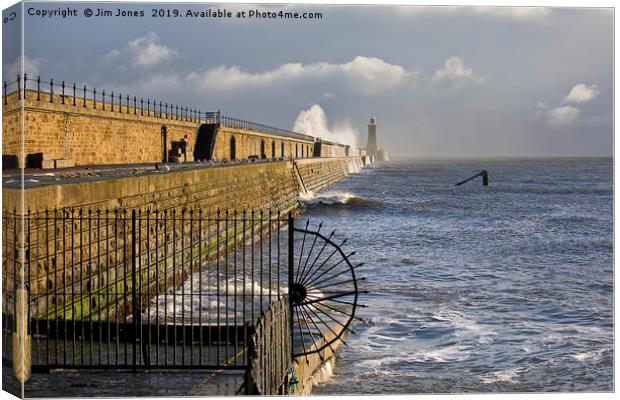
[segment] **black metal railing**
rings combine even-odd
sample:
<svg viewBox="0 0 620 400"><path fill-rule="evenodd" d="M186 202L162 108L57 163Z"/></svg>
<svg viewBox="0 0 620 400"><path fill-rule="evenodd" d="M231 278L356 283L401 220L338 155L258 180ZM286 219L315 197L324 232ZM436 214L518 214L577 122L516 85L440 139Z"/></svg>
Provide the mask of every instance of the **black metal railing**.
<svg viewBox="0 0 620 400"><path fill-rule="evenodd" d="M286 374L292 363L292 345L290 305L288 297L283 297L272 304L272 306L263 312L256 325L250 343L250 358L252 365L250 369L252 380L255 386L255 392L262 395L270 395L285 394L281 390Z"/></svg>
<svg viewBox="0 0 620 400"><path fill-rule="evenodd" d="M246 371L246 393L280 394L293 358L317 354L322 361L326 349L334 350L355 318L358 295L356 268L349 260L356 252L344 253L346 239L338 243L334 232L321 234L322 223L315 230L306 222L305 227L296 227L292 216L270 211L250 212L204 212L199 209L165 210L121 209L109 210L57 209L36 213L3 212L2 352L4 361L12 361L14 337L18 330L18 310L24 309L30 346L28 353L33 369L46 370L57 368L92 369L209 369Z"/></svg>
<svg viewBox="0 0 620 400"><path fill-rule="evenodd" d="M280 234L288 221L277 213L267 212L232 213L218 212L208 214L199 210L165 211L137 210L57 210L25 215L21 234L22 216L15 211L4 214L3 267L3 358L11 359L10 336L15 330L15 294L20 285L23 270L23 286L28 294L27 310L32 346L32 368L197 368L244 369L249 366L248 344L259 319L272 304L286 294L287 270L286 235Z"/></svg>
<svg viewBox="0 0 620 400"><path fill-rule="evenodd" d="M312 136L299 133L262 124L256 123L241 119L224 115L219 115L218 122L222 125L233 128L245 130L249 130L261 132L279 136L288 137L306 141L314 142L315 138Z"/></svg>
<svg viewBox="0 0 620 400"><path fill-rule="evenodd" d="M3 83L3 104L7 106L9 94L16 93L18 99L28 98L40 102L57 103L82 108L98 109L123 114L144 116L179 121L203 124L209 123L220 124L232 128L256 131L284 137L294 138L300 140L314 142L315 138L311 136L250 121L223 114L221 112L203 111L193 108L170 103L155 99L146 98L103 89L89 88L84 84L78 85L74 82L56 81L54 79L44 80L39 76L33 78L26 74L17 76L16 80Z"/></svg>
<svg viewBox="0 0 620 400"><path fill-rule="evenodd" d="M16 92L18 99L28 98L35 101L60 104L83 108L96 109L123 114L138 115L178 121L200 123L209 123L211 119L207 116L214 114L189 107L165 102L155 99L145 98L113 91L99 90L95 87L90 89L84 84L78 85L74 82L56 81L54 79L44 80L39 76L33 79L26 74L24 76L18 75L16 80L3 83L3 104L7 106L9 95Z"/></svg>

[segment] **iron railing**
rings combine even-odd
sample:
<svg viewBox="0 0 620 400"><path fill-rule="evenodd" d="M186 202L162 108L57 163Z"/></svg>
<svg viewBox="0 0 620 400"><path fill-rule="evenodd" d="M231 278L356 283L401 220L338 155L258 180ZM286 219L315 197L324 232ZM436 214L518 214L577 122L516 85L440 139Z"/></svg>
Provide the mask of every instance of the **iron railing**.
<svg viewBox="0 0 620 400"><path fill-rule="evenodd" d="M293 345L291 331L290 305L288 297L283 297L271 305L268 309L263 312L256 325L255 332L250 341L251 377L255 387L255 392L264 395L284 394L282 387L286 374L292 363L291 357Z"/></svg>
<svg viewBox="0 0 620 400"><path fill-rule="evenodd" d="M288 222L277 213L267 212L234 213L216 212L211 215L198 210L168 211L146 210L55 210L36 214L27 212L23 220L23 236L21 232L22 216L15 211L4 214L3 273L3 358L10 359L11 352L9 336L15 331L15 290L23 286L28 294L27 309L32 346L32 368L191 368L244 369L249 366L248 343L258 320L274 301L286 294L286 237L281 232ZM23 270L23 285L20 277Z"/></svg>
<svg viewBox="0 0 620 400"><path fill-rule="evenodd" d="M306 141L315 142L315 137L296 132L221 114L221 112L203 111L193 108L147 98L94 88L89 88L84 84L69 83L64 81L43 80L38 75L35 80L25 74L17 76L16 80L3 83L3 104L7 106L9 94L17 92L17 99L26 98L26 93L31 92L29 99L41 102L58 103L76 107L97 109L124 114L145 116L171 120L202 124L213 123L237 129L250 130Z"/></svg>
<svg viewBox="0 0 620 400"><path fill-rule="evenodd" d="M240 370L246 373L246 393L280 394L293 358L317 353L322 360L324 350L344 341L343 336L355 317L359 289L354 266L342 248L346 240L336 243L335 232L323 235L321 228L297 227L291 214L284 218L279 212L204 212L200 210L109 210L58 209L51 211L21 214L14 210L3 214L2 352L4 361L11 362L18 310L25 309L31 348L28 354L34 371L61 368L92 369L193 369ZM25 307L18 306L19 296L26 297Z"/></svg>
<svg viewBox="0 0 620 400"><path fill-rule="evenodd" d="M251 130L271 134L275 136L279 136L293 138L305 141L315 142L315 138L312 136L299 133L283 129L272 127L264 124L256 123L241 119L224 115L219 115L218 113L219 119L216 120L222 125L233 128L245 130Z"/></svg>
<svg viewBox="0 0 620 400"><path fill-rule="evenodd" d="M3 83L3 104L7 106L9 94L17 92L17 99L26 98L26 93L31 91L32 95L29 99L41 102L55 103L77 107L96 109L124 114L139 115L186 122L209 123L208 113L192 108L148 98L139 97L112 91L100 90L96 88L89 88L84 84L68 83L64 81L42 80L39 75L36 79L29 78L27 74L22 75L18 75L16 80Z"/></svg>

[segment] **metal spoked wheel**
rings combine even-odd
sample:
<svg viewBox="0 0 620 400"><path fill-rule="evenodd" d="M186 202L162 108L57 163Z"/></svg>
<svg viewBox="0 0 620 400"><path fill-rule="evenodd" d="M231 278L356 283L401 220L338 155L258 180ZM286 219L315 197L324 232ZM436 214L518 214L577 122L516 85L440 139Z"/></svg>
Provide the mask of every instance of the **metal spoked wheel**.
<svg viewBox="0 0 620 400"><path fill-rule="evenodd" d="M303 234L296 236L296 251L298 256L294 260L293 276L290 283L289 292L292 307L294 350L294 356L307 355L319 352L339 340L345 342L342 338L355 316L358 298L358 283L354 269L362 265L353 266L348 259L356 253L345 254L341 247L346 243L346 239L337 245L333 240L335 231L327 237L320 233L322 223L315 232L308 229L309 221L304 229L295 228L294 231Z"/></svg>

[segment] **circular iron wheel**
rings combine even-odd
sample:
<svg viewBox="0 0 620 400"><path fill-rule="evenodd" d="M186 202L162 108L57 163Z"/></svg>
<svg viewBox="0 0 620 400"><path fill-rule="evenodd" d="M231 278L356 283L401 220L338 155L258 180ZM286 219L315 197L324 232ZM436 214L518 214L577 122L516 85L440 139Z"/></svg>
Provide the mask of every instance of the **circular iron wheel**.
<svg viewBox="0 0 620 400"><path fill-rule="evenodd" d="M327 237L320 233L321 224L315 232L308 229L308 222L305 229L294 229L303 235L296 235L296 252L299 256L294 259L293 278L289 288L290 299L292 307L294 356L305 356L323 350L342 338L354 317L357 305L358 289L354 268L349 259L354 253L348 255L341 249L346 240L337 245L333 240L335 231Z"/></svg>

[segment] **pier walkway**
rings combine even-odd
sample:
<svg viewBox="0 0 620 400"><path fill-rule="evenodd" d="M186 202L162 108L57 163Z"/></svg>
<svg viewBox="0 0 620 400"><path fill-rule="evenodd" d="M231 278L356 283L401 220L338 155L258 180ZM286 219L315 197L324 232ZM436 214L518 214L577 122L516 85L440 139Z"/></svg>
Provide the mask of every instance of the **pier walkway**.
<svg viewBox="0 0 620 400"><path fill-rule="evenodd" d="M55 169L24 169L24 188L32 188L50 185L90 182L94 181L177 171L185 171L208 168L222 167L234 165L254 164L278 161L284 161L285 159L257 159L253 161L247 160L230 160L200 162L196 161L180 163L153 163L81 166ZM20 189L21 185L21 170L15 169L2 171L2 187Z"/></svg>
<svg viewBox="0 0 620 400"><path fill-rule="evenodd" d="M24 396L28 398L61 397L92 397L96 393L96 397L106 397L163 396L167 397L188 396L230 396L242 393L245 375L244 371L227 371L221 370L207 371L203 370L197 371L188 370L144 371L131 372L120 370L64 370L53 370L48 373L33 373L31 379L26 383ZM16 396L21 397L21 386L8 366L4 366L2 374L3 385L2 389Z"/></svg>

